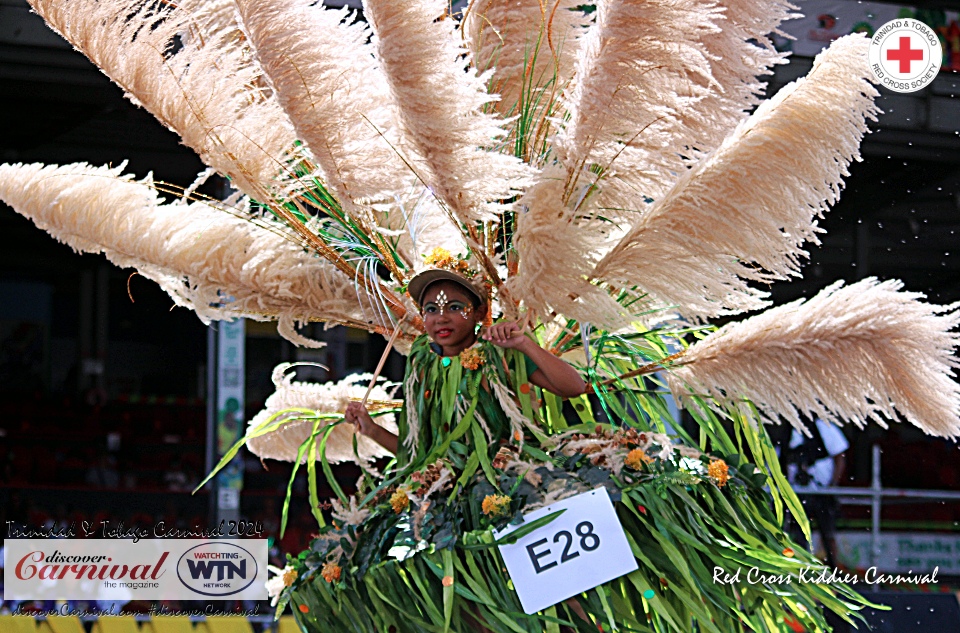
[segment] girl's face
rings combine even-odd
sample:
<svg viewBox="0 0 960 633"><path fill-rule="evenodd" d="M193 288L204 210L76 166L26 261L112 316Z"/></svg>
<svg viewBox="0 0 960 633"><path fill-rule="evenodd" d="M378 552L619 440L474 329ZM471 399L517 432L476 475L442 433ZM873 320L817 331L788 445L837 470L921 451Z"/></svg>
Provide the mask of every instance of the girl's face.
<svg viewBox="0 0 960 633"><path fill-rule="evenodd" d="M476 339L475 327L481 317L478 310L473 307L470 294L460 285L450 281L441 281L429 285L423 296L422 314L426 331L431 340L441 346L444 356L454 356L474 343Z"/></svg>

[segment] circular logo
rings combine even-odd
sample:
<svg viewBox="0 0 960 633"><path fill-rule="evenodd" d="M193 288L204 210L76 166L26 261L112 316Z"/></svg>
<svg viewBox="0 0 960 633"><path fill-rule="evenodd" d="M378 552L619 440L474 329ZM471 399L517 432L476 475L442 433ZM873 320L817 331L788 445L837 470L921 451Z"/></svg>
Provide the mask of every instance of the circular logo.
<svg viewBox="0 0 960 633"><path fill-rule="evenodd" d="M258 567L256 559L248 550L233 543L222 541L205 543L190 548L178 560L176 571L180 582L193 592L208 596L226 596L235 594L250 586L257 577Z"/></svg>
<svg viewBox="0 0 960 633"><path fill-rule="evenodd" d="M913 92L921 89L933 81L940 69L942 62L942 47L936 32L928 25L920 21L909 18L900 18L888 22L878 29L872 37L868 55L871 69L880 84L892 91L903 93Z"/></svg>

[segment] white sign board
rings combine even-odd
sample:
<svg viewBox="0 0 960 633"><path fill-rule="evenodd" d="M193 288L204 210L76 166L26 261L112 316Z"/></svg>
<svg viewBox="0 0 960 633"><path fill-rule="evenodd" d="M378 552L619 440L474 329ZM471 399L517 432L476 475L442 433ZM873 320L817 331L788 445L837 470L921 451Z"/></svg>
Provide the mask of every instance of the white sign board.
<svg viewBox="0 0 960 633"><path fill-rule="evenodd" d="M522 537L514 544L498 546L526 614L533 614L559 602L635 570L638 566L606 490L601 487L524 515L525 522L530 522L560 510L564 511L548 524ZM498 539L521 527L511 526L495 534Z"/></svg>
<svg viewBox="0 0 960 633"><path fill-rule="evenodd" d="M954 575L960 573L960 536L951 534L911 533L905 532L885 532L880 534L879 551L874 564L880 572L902 574L928 574L938 567L941 574ZM871 565L871 538L868 532L843 531L836 534L838 561L851 569L868 569ZM814 533L815 552L820 547L819 534Z"/></svg>

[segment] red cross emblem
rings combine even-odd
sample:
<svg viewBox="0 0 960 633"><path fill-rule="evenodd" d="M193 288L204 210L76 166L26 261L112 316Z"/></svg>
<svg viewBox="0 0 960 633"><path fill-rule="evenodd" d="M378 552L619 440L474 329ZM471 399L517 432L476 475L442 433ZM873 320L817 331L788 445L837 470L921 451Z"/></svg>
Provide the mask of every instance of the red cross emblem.
<svg viewBox="0 0 960 633"><path fill-rule="evenodd" d="M899 48L895 49L891 48L886 53L888 61L895 61L899 62L899 73L906 74L910 72L911 61L921 61L924 56L923 49L911 49L910 44L911 37L902 35L899 39Z"/></svg>

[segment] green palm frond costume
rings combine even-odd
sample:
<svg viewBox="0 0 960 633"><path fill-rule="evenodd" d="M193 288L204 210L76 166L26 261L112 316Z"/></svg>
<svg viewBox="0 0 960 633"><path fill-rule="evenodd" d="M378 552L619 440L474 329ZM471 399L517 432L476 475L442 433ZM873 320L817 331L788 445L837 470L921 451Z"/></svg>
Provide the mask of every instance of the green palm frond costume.
<svg viewBox="0 0 960 633"><path fill-rule="evenodd" d="M329 463L355 455L364 467L382 452L342 424L348 384L324 391L298 387L303 398L258 417L243 442L259 448L296 428L299 447L282 455L309 473L309 501L321 533L270 585L306 631L596 631L787 631L794 620L815 631L827 629L820 605L849 619L866 603L846 586L784 581L817 562L787 539L781 528L786 508L806 527L802 509L780 471L763 423L786 420L799 427L804 415L838 423L903 418L936 436L960 435L960 391L953 377L957 306L934 306L894 282L867 279L715 329L706 321L770 306L759 285L797 275L820 218L835 203L875 108L865 38L857 34L838 39L816 59L809 74L763 101L761 77L784 60L767 37L794 9L784 0L477 0L455 15L444 0L363 0L363 18L307 0L28 0L37 13L198 154L210 168L188 189L124 175L122 167L0 165L0 199L79 251L103 253L117 265L134 267L204 319L277 320L279 333L300 346L319 346L296 329L308 321L341 324L395 337L408 360L403 407L380 406L375 416L399 415L400 452L381 477L370 473L357 497L348 498L333 477ZM639 569L535 614L524 614L497 548L494 529L521 523L514 535L544 526L521 520L526 512L599 487L611 498ZM429 262L471 277L499 318L521 322L540 346L572 363L588 383L588 393L567 403L529 384L530 365L519 353L479 342L465 358L442 358L432 351L407 286ZM227 178L237 193L218 201L193 193L212 172ZM322 470L338 498L332 524L319 508L317 473ZM278 394L297 387L278 378Z"/></svg>

